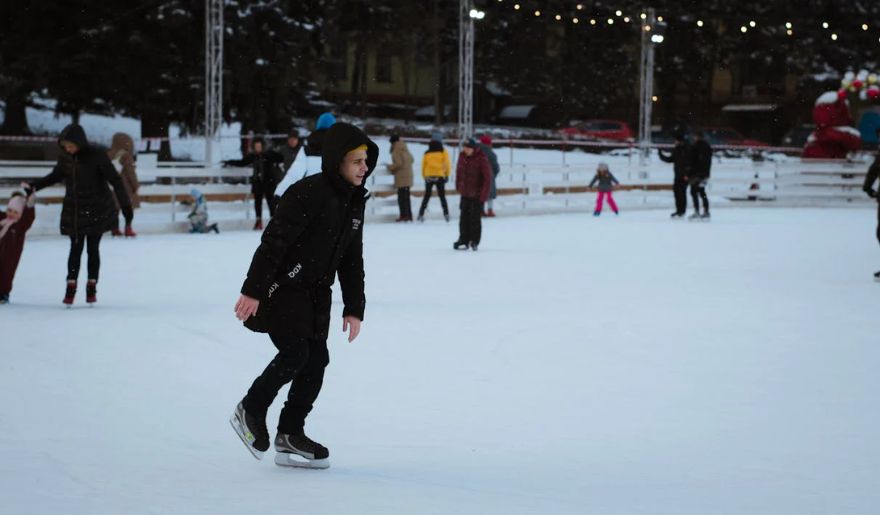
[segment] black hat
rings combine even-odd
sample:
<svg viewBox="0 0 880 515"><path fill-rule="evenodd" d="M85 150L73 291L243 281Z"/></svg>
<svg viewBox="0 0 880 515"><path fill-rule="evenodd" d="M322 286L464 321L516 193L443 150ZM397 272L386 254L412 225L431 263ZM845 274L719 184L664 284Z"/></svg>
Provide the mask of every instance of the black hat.
<svg viewBox="0 0 880 515"><path fill-rule="evenodd" d="M400 136L397 134L392 134L389 139L390 143L394 143L400 140Z"/></svg>
<svg viewBox="0 0 880 515"><path fill-rule="evenodd" d="M464 147L477 148L478 144L475 138L471 137L467 139L466 139L463 145Z"/></svg>

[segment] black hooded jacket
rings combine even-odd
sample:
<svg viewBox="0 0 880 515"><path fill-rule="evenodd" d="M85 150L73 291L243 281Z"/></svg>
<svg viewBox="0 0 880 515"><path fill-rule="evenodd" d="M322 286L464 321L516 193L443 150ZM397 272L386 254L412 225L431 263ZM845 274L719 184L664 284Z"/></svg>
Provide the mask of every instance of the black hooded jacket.
<svg viewBox="0 0 880 515"><path fill-rule="evenodd" d="M692 151L691 146L686 142L675 144L670 156L665 156L662 148L658 152L660 159L668 163L673 163L674 174L676 180L681 180L690 174L692 162Z"/></svg>
<svg viewBox="0 0 880 515"><path fill-rule="evenodd" d="M283 176L283 171L279 168L280 164L284 162L284 158L280 153L273 150L265 150L260 153L252 152L240 160L229 160L224 163L234 166L244 167L248 166L252 166L251 191L253 194L264 193L273 191Z"/></svg>
<svg viewBox="0 0 880 515"><path fill-rule="evenodd" d="M367 177L373 172L378 158L378 147L359 129L349 124L337 123L328 130L324 142L322 158L322 173L309 176L289 187L282 195L274 215L263 233L261 243L254 255L240 293L261 301L260 311L267 300L273 316L295 316L302 336L325 335L329 323L330 289L338 273L344 304L343 316L352 315L362 320L365 308L363 250L362 237L367 190L362 186L353 186L340 175L339 168L347 152L361 145L367 145Z"/></svg>
<svg viewBox="0 0 880 515"><path fill-rule="evenodd" d="M104 151L89 144L82 126L71 124L62 131L58 141L69 141L75 143L79 149L72 157L64 151L50 174L30 184L36 191L63 181L66 188L60 223L61 234L70 236L102 233L118 226L118 212L108 184L112 186L126 219L131 220L133 215L130 201L119 175Z"/></svg>
<svg viewBox="0 0 880 515"><path fill-rule="evenodd" d="M710 177L712 154L711 146L703 139L697 139L692 145L692 157L691 170L690 174L695 178L706 179Z"/></svg>

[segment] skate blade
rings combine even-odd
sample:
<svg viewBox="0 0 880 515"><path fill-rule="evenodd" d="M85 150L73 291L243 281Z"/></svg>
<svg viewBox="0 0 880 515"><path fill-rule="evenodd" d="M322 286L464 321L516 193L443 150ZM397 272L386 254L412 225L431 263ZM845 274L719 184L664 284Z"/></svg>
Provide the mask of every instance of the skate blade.
<svg viewBox="0 0 880 515"><path fill-rule="evenodd" d="M256 449L252 446L252 441L249 441L241 424L237 417L234 415L230 418L230 424L244 445L257 460L262 460L264 455L263 452Z"/></svg>
<svg viewBox="0 0 880 515"><path fill-rule="evenodd" d="M309 460L295 453L281 452L277 452L275 458L276 465L288 467L315 469L326 469L330 467L329 458Z"/></svg>

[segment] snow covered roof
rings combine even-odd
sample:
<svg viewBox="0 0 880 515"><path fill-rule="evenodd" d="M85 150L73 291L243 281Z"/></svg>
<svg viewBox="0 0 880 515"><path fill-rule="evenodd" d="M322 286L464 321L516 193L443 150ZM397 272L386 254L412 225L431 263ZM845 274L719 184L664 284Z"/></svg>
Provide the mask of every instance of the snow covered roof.
<svg viewBox="0 0 880 515"><path fill-rule="evenodd" d="M832 104L836 103L839 97L837 91L827 91L818 97L814 105Z"/></svg>
<svg viewBox="0 0 880 515"><path fill-rule="evenodd" d="M503 108L499 114L499 118L516 119L526 119L537 105L511 105Z"/></svg>
<svg viewBox="0 0 880 515"><path fill-rule="evenodd" d="M486 81L485 86L486 90L491 94L495 96L510 96L512 93L501 86L496 82L492 81Z"/></svg>
<svg viewBox="0 0 880 515"><path fill-rule="evenodd" d="M778 104L727 104L722 109L723 112L765 112L774 110L778 108Z"/></svg>

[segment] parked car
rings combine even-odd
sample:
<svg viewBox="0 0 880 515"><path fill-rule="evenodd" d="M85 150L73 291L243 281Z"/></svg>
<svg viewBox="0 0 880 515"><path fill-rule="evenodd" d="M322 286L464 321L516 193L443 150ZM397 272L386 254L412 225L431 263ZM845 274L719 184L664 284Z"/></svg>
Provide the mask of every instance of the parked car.
<svg viewBox="0 0 880 515"><path fill-rule="evenodd" d="M814 124L801 124L789 130L782 138L781 143L783 147L802 148L804 147L809 136L814 132L816 128Z"/></svg>
<svg viewBox="0 0 880 515"><path fill-rule="evenodd" d="M761 141L747 138L733 128L727 127L704 127L703 130L706 140L712 145L730 145L754 147L769 147L768 143Z"/></svg>
<svg viewBox="0 0 880 515"><path fill-rule="evenodd" d="M575 122L571 126L562 128L559 131L563 138L570 139L577 139L582 138L621 141L633 141L634 135L632 131L626 122L615 120L587 120L580 122Z"/></svg>

